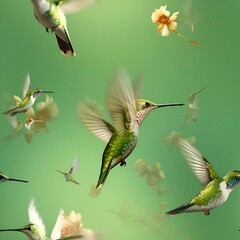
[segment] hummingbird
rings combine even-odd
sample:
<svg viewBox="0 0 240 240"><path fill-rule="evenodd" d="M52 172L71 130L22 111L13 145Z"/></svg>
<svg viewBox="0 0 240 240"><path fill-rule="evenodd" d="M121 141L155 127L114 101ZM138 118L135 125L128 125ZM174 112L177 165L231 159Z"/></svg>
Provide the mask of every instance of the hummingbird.
<svg viewBox="0 0 240 240"><path fill-rule="evenodd" d="M195 197L185 204L177 208L167 212L166 214L174 214L194 212L204 212L204 215L209 215L211 210L221 205L228 199L229 195L235 187L239 184L240 180L240 170L234 170L230 171L223 177L219 177L215 171L212 166L202 154L196 149L185 139L179 136L177 140L177 145L186 160L192 169L194 173L200 182L204 187Z"/></svg>
<svg viewBox="0 0 240 240"><path fill-rule="evenodd" d="M2 141L9 140L10 140L22 134L23 133L25 134L25 138L28 143L30 142L28 141L27 140L27 136L29 135L32 128L33 124L37 123L41 123L43 121L35 119L29 117L24 120L23 122L19 120L14 116L13 117L9 117L9 121L14 130L7 136L2 139Z"/></svg>
<svg viewBox="0 0 240 240"><path fill-rule="evenodd" d="M79 182L76 181L73 176L76 171L76 170L78 166L78 159L75 159L71 168L69 171L70 172L63 172L59 170L56 170L59 172L63 174L67 182L70 181L74 183L79 185Z"/></svg>
<svg viewBox="0 0 240 240"><path fill-rule="evenodd" d="M193 121L196 121L198 116L199 110L197 99L199 93L203 91L206 87L205 87L200 90L194 93L191 93L189 96L188 100L189 102L187 111L186 118L185 122L183 126L184 127L188 124Z"/></svg>
<svg viewBox="0 0 240 240"><path fill-rule="evenodd" d="M72 45L69 34L67 28L67 23L65 15L67 13L75 12L76 11L88 4L94 2L94 0L31 0L34 10L34 14L38 22L45 28L48 33L49 29L54 32L60 49L64 55L70 54L73 56L77 56Z"/></svg>
<svg viewBox="0 0 240 240"><path fill-rule="evenodd" d="M53 93L52 91L48 91L37 89L36 89L32 91L30 88L30 77L29 72L26 77L23 89L23 99L18 98L20 97L14 96L14 97L18 102L17 107L10 109L3 113L3 114L7 114L11 116L15 116L14 115L19 113L23 113L30 109L33 105L38 96L43 93Z"/></svg>
<svg viewBox="0 0 240 240"><path fill-rule="evenodd" d="M0 232L7 231L16 231L24 233L28 238L30 240L58 240L77 239L81 237L80 235L76 235L63 238L52 238L52 235L50 239L45 236L46 234L46 232L45 227L41 218L39 214L36 209L33 199L30 203L28 210L29 218L30 223L20 228L10 229L1 229Z"/></svg>
<svg viewBox="0 0 240 240"><path fill-rule="evenodd" d="M125 159L129 156L137 144L139 136L139 128L146 116L153 110L164 107L177 106L185 105L177 103L161 104L157 104L145 99L140 99L141 85L137 83L134 91L127 74L123 71L119 71L111 83L108 91L107 100L108 109L113 122L111 124L102 118L102 111L95 101L88 99L79 105L79 116L84 125L96 136L102 140L107 144L102 155L102 164L99 177L96 188L103 186L111 169L117 165L124 166L126 165Z"/></svg>
<svg viewBox="0 0 240 240"><path fill-rule="evenodd" d="M1 172L0 173L0 183L2 183L7 181L11 181L20 182L27 183L30 181L23 180L12 178L9 177L5 175Z"/></svg>

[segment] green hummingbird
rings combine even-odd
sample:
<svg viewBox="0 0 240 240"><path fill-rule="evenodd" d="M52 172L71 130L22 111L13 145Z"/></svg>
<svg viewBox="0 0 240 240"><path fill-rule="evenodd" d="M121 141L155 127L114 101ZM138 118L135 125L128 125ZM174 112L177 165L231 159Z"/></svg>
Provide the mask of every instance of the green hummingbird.
<svg viewBox="0 0 240 240"><path fill-rule="evenodd" d="M117 165L124 166L126 165L125 159L129 156L137 144L139 136L139 128L145 117L152 111L159 108L171 106L180 106L185 105L177 103L165 104L157 104L145 99L140 99L141 84L137 84L134 91L127 74L123 71L121 71L116 75L109 88L107 98L108 109L113 123L111 124L102 118L102 112L94 100L87 100L79 105L79 116L84 125L96 136L102 140L107 144L102 156L102 164L99 179L95 188L102 186L106 180L110 170Z"/></svg>
<svg viewBox="0 0 240 240"><path fill-rule="evenodd" d="M228 199L229 195L235 187L239 184L240 180L240 171L236 170L229 171L224 177L219 177L215 171L212 166L201 153L197 150L185 139L181 137L177 137L177 145L196 176L201 183L204 187L195 197L185 204L177 208L167 212L166 214L174 214L194 212L204 212L205 215L209 215L211 210L221 205Z"/></svg>
<svg viewBox="0 0 240 240"><path fill-rule="evenodd" d="M9 181L22 182L27 183L30 181L23 180L12 178L9 177L5 175L1 172L0 173L0 183L7 182L5 181Z"/></svg>
<svg viewBox="0 0 240 240"><path fill-rule="evenodd" d="M67 182L69 181L79 185L79 184L80 183L75 180L73 175L74 175L78 166L78 159L75 159L71 168L69 171L70 172L63 172L59 170L56 170L59 172L64 175L65 178Z"/></svg>
<svg viewBox="0 0 240 240"><path fill-rule="evenodd" d="M199 93L203 91L206 87L203 88L197 92L193 93L190 94L188 98L189 104L188 102L188 107L187 111L186 118L185 122L183 126L184 127L190 123L191 122L196 121L198 116L199 110L197 99Z"/></svg>
<svg viewBox="0 0 240 240"><path fill-rule="evenodd" d="M94 0L31 0L34 10L34 14L39 23L45 28L48 33L49 29L54 32L60 49L66 56L69 52L72 56L76 56L75 52L72 45L67 28L67 23L66 19L65 14L74 12L84 7L88 4L94 2Z"/></svg>
<svg viewBox="0 0 240 240"><path fill-rule="evenodd" d="M46 234L46 232L45 227L41 218L39 214L36 209L33 199L30 204L28 209L29 219L30 223L20 228L10 229L1 229L0 232L7 231L16 231L24 233L28 238L30 240L48 240L50 239L45 236ZM71 236L63 238L55 238L51 236L50 240L59 240L76 239L81 238L81 235L73 235L75 236Z"/></svg>
<svg viewBox="0 0 240 240"><path fill-rule="evenodd" d="M53 93L52 91L48 91L37 89L36 89L32 91L30 88L30 77L29 72L26 77L23 89L23 99L18 98L20 97L14 96L14 97L17 101L18 102L17 107L15 107L3 113L3 114L7 114L11 116L15 116L14 115L19 113L23 113L30 109L33 105L38 96L43 93Z"/></svg>

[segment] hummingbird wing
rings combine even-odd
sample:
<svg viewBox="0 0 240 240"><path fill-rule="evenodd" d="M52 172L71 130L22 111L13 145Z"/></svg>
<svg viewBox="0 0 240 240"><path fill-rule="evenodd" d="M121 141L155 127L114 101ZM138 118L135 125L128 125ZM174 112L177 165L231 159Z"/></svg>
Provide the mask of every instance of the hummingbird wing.
<svg viewBox="0 0 240 240"><path fill-rule="evenodd" d="M107 98L107 103L108 107L113 123L113 125L117 132L120 136L124 136L126 132L130 132L134 131L135 127L137 126L136 113L136 101L131 83L129 77L125 71L121 70L122 71L118 71L109 88Z"/></svg>
<svg viewBox="0 0 240 240"><path fill-rule="evenodd" d="M59 0L54 2L56 2L56 5L61 4L60 6L64 13L64 14L68 14L73 13L75 12L83 9L89 5L95 3L95 0Z"/></svg>
<svg viewBox="0 0 240 240"><path fill-rule="evenodd" d="M28 208L29 222L37 225L41 231L41 232L44 236L46 235L46 231L45 226L38 212L37 211L33 198L30 203Z"/></svg>
<svg viewBox="0 0 240 240"><path fill-rule="evenodd" d="M28 91L29 91L30 87L30 75L31 74L27 73L24 85L23 90L23 98L26 96Z"/></svg>
<svg viewBox="0 0 240 240"><path fill-rule="evenodd" d="M57 219L54 227L52 231L50 239L53 240L62 238L61 237L61 232L63 224L64 218L64 211L61 209Z"/></svg>
<svg viewBox="0 0 240 240"><path fill-rule="evenodd" d="M84 102L80 103L78 109L78 113L79 117L82 122L86 127L89 130L97 137L106 143L109 142L110 138L112 137L112 133L115 131L113 126L109 123L106 121L102 119L102 109L97 105L95 101L89 98L86 98Z"/></svg>
<svg viewBox="0 0 240 240"><path fill-rule="evenodd" d="M18 127L19 123L16 117L17 116L11 116L13 117L8 117L8 120L11 126L15 129Z"/></svg>
<svg viewBox="0 0 240 240"><path fill-rule="evenodd" d="M69 172L70 174L74 175L76 171L76 170L78 167L78 159L77 157L74 161L72 166Z"/></svg>
<svg viewBox="0 0 240 240"><path fill-rule="evenodd" d="M206 185L211 181L219 178L218 176L211 165L200 152L193 147L187 140L181 137L179 137L177 141L177 145L185 158L195 174L201 183L201 184Z"/></svg>

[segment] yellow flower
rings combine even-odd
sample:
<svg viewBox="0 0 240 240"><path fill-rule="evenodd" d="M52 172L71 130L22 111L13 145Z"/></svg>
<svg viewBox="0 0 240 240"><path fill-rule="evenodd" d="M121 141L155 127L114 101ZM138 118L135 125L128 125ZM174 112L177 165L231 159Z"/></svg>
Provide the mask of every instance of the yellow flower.
<svg viewBox="0 0 240 240"><path fill-rule="evenodd" d="M176 31L177 26L177 22L175 22L179 13L180 12L176 12L171 15L173 16L170 16L170 12L166 10L167 6L168 5L163 5L165 6L161 6L159 9L155 9L155 10L152 14L151 19L152 17L152 22L158 25L157 27L157 31L161 32L162 37L170 35L169 34L169 30L174 31Z"/></svg>

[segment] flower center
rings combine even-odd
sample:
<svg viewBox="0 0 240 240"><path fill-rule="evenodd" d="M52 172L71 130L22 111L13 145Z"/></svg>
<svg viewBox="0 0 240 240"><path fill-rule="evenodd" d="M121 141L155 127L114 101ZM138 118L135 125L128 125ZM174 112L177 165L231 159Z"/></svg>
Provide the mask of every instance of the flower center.
<svg viewBox="0 0 240 240"><path fill-rule="evenodd" d="M164 15L160 16L159 22L163 24L164 24L168 25L169 21L169 17L168 17Z"/></svg>

